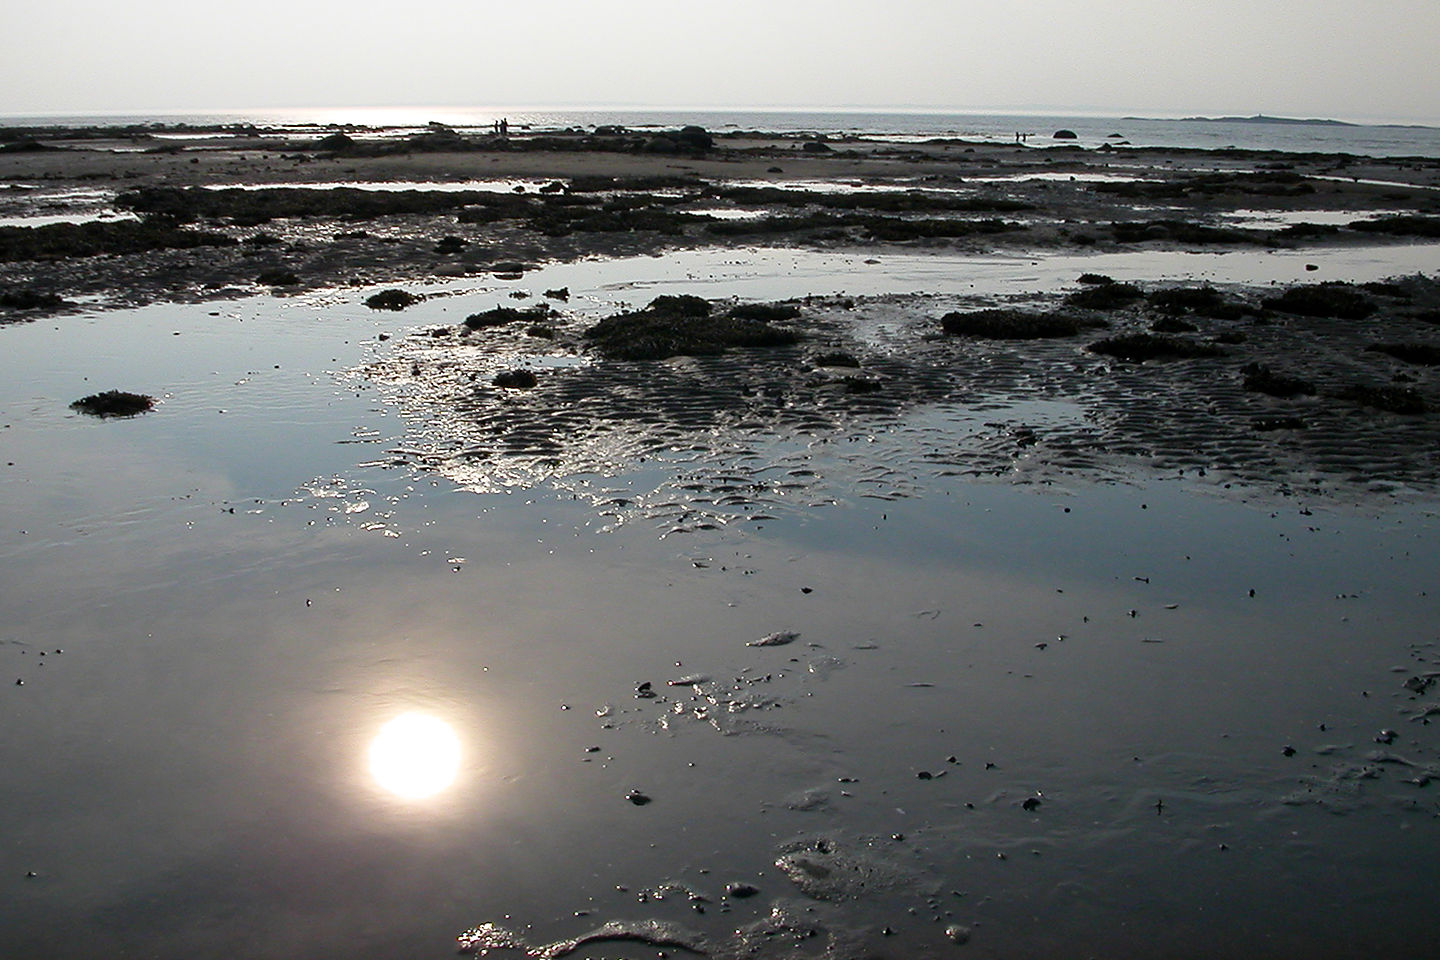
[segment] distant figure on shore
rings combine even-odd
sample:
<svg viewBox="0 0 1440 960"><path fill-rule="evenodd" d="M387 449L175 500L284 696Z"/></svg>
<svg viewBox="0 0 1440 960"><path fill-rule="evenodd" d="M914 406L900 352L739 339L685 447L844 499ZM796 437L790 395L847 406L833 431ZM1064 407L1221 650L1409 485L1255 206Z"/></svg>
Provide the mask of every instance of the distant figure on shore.
<svg viewBox="0 0 1440 960"><path fill-rule="evenodd" d="M502 118L499 122L499 133L502 138L508 137L508 119Z"/></svg>

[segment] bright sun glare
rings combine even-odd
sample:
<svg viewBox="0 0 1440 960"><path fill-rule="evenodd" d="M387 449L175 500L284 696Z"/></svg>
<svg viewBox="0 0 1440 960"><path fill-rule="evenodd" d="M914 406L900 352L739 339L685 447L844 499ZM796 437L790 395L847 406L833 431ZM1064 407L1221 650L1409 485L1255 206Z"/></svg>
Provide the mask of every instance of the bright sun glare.
<svg viewBox="0 0 1440 960"><path fill-rule="evenodd" d="M403 798L418 799L434 795L451 785L458 773L461 756L461 742L452 727L438 718L424 714L408 713L395 718L382 727L370 747L370 770L377 783L385 789Z"/></svg>

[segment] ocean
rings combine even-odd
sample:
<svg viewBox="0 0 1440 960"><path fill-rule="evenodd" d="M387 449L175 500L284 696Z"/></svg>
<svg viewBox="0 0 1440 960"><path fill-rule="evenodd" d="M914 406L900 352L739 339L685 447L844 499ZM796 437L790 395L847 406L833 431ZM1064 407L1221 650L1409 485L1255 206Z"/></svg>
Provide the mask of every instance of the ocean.
<svg viewBox="0 0 1440 960"><path fill-rule="evenodd" d="M944 137L1012 144L1020 134L1031 147L1073 144L1092 149L1104 144L1156 147L1338 153L1384 157L1440 158L1440 126L1355 124L1324 120L1160 118L982 113L804 111L741 109L653 110L582 108L420 107L297 108L180 113L0 116L0 126L165 124L174 125L250 124L296 132L342 126L373 128L377 135L399 136L437 122L461 130L487 130L503 116L517 132L544 132L615 124L641 131L697 124L715 132L748 130L886 139L901 143ZM1053 135L1058 130L1074 131L1076 139L1056 140Z"/></svg>

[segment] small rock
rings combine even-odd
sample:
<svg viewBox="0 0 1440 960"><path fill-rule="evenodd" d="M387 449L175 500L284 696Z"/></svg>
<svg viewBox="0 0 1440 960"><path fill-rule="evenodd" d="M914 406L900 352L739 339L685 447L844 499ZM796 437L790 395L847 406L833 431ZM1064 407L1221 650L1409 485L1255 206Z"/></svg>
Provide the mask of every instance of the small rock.
<svg viewBox="0 0 1440 960"><path fill-rule="evenodd" d="M741 882L732 882L726 884L725 891L726 895L735 899L744 899L756 896L760 892L757 888L751 885Z"/></svg>
<svg viewBox="0 0 1440 960"><path fill-rule="evenodd" d="M953 943L957 945L963 945L969 942L971 935L971 929L963 925L955 924L947 927L945 931L946 936Z"/></svg>
<svg viewBox="0 0 1440 960"><path fill-rule="evenodd" d="M746 646L759 647L765 647L787 645L799 639L800 634L796 632L777 631L756 640L747 642Z"/></svg>
<svg viewBox="0 0 1440 960"><path fill-rule="evenodd" d="M652 798L637 789L633 789L625 796L628 801L637 806L641 806L646 805L652 802Z"/></svg>

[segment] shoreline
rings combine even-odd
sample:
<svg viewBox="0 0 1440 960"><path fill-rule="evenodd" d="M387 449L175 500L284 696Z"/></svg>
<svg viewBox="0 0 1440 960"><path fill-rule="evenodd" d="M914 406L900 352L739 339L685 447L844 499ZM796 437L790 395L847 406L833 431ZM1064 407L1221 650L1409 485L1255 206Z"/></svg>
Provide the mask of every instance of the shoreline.
<svg viewBox="0 0 1440 960"><path fill-rule="evenodd" d="M948 141L900 145L860 140L733 133L655 136L630 132L470 137L439 127L393 144L358 141L342 136L277 142L225 135L117 153L115 137L70 141L70 146L0 150L0 219L14 226L48 209L67 210L62 193L89 191L95 215L109 218L116 233L133 232L116 201L148 189L407 184L421 187L514 179L527 204L468 224L458 204L418 216L411 210L348 212L341 203L328 212L229 210L188 214L177 225L224 237L216 242L145 237L96 249L107 263L47 248L39 260L25 248L46 227L1 227L0 289L29 289L48 297L88 296L95 305L197 299L265 289L256 279L261 272L292 274L294 290L349 286L427 276L481 275L492 261L549 261L757 242L811 248L939 249L979 254L1172 249L1228 250L1319 247L1440 235L1440 160L1133 148L1029 147ZM570 187L585 181L596 204L634 214L620 219L575 218L559 206L577 201ZM914 196L908 204L838 207L829 195L838 185L857 195L883 191ZM1290 218L1289 229L1258 231L1235 219L1238 212ZM1379 231L1350 229L1348 219L1389 218ZM766 187L808 190L802 202L762 192ZM763 188L749 197L724 194L736 182ZM429 249L448 236L452 254L438 257ZM6 310L0 321L26 318ZM692 195L677 203L675 189Z"/></svg>

